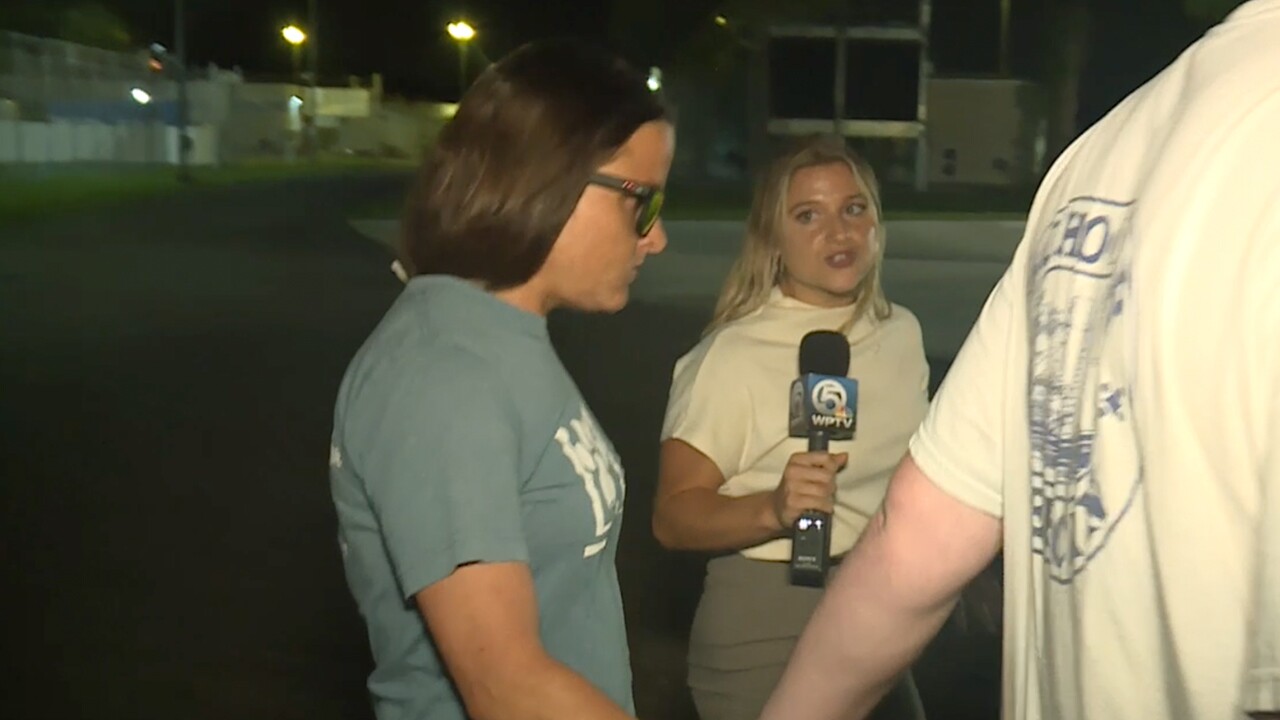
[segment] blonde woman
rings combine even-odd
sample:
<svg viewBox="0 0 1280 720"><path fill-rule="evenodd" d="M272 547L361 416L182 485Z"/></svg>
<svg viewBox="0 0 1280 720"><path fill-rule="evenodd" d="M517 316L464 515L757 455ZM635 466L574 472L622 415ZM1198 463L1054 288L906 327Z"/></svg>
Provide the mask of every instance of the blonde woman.
<svg viewBox="0 0 1280 720"><path fill-rule="evenodd" d="M886 300L880 280L884 241L878 186L871 168L838 137L818 136L803 139L775 161L756 192L742 252L723 287L712 321L701 341L676 363L662 435L660 475L652 527L659 541L668 549L713 552L691 633L688 682L702 720L755 720L777 681L822 590L788 584L789 530L800 513L814 508L833 513L832 563L852 547L883 498L889 478L926 410L928 373L918 321L909 311ZM849 374L860 382L858 435L853 441L831 442L830 453L808 453L805 439L788 437L788 386L797 374L797 350L804 334L819 329L843 331L852 347ZM876 718L923 718L920 703L909 674L881 705Z"/></svg>

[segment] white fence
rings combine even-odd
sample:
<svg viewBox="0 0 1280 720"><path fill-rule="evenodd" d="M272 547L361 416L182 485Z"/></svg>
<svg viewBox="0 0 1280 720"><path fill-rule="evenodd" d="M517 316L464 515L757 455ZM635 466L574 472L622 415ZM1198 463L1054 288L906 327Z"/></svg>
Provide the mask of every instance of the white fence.
<svg viewBox="0 0 1280 720"><path fill-rule="evenodd" d="M94 122L34 122L0 121L0 164L13 163L47 164L58 163L118 163L177 164L179 160L179 133L177 128L156 123L134 122L113 124ZM193 165L214 165L219 161L217 128L209 125L188 127L188 134L192 141L188 162Z"/></svg>

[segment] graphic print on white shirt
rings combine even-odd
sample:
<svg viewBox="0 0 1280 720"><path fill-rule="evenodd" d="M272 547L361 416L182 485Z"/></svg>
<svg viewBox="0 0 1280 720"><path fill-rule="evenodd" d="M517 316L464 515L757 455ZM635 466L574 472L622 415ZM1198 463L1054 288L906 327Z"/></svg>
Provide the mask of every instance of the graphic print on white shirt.
<svg viewBox="0 0 1280 720"><path fill-rule="evenodd" d="M1032 551L1043 558L1048 575L1059 583L1071 583L1102 550L1133 502L1142 479L1131 415L1127 411L1131 394L1124 323L1130 264L1129 236L1134 203L1079 196L1060 208L1039 239L1028 277L1028 327L1031 344L1028 417L1031 452L1031 525Z"/></svg>
<svg viewBox="0 0 1280 720"><path fill-rule="evenodd" d="M582 481L592 509L595 533L595 540L584 548L582 557L587 558L599 553L606 547L609 533L615 519L621 514L625 495L625 481L620 461L605 439L603 433L586 407L582 404L578 417L556 430L555 438L566 458Z"/></svg>

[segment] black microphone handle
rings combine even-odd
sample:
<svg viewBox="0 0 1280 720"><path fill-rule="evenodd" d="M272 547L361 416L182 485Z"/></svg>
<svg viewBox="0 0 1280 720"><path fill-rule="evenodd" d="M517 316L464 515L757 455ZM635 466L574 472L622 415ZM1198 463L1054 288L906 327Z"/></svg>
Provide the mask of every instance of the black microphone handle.
<svg viewBox="0 0 1280 720"><path fill-rule="evenodd" d="M807 510L798 517L793 525L792 557L790 567L791 584L813 587L822 587L825 583L827 570L830 565L829 549L831 532L831 514L816 510ZM808 452L827 452L829 445L829 434L825 429L810 429L808 436ZM813 561L801 561L800 556L813 557ZM807 530L801 530L801 522L807 520Z"/></svg>
<svg viewBox="0 0 1280 720"><path fill-rule="evenodd" d="M808 452L827 452L829 448L829 433L823 429L810 429L808 437ZM830 515L824 512L813 510L808 510L802 515L807 515L811 517L818 517L829 520Z"/></svg>
<svg viewBox="0 0 1280 720"><path fill-rule="evenodd" d="M808 452L826 452L829 447L829 436L827 431L822 429L810 429L808 436Z"/></svg>
<svg viewBox="0 0 1280 720"><path fill-rule="evenodd" d="M810 429L808 437L808 452L827 452L829 448L829 433L823 429ZM801 515L814 516L829 519L829 514L815 510L809 510Z"/></svg>

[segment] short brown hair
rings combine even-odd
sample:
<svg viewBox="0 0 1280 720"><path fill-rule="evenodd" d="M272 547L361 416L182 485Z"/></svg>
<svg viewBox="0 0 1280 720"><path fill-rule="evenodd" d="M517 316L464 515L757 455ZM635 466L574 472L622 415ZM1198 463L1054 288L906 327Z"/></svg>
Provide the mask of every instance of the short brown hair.
<svg viewBox="0 0 1280 720"><path fill-rule="evenodd" d="M581 41L553 40L526 44L487 69L465 94L454 117L442 131L436 146L424 164L405 211L399 258L409 275L444 274L480 281L492 291L526 283L542 266L582 194L591 173L610 158L645 123L669 117L661 98L647 87L647 79L613 54L584 45Z"/></svg>

